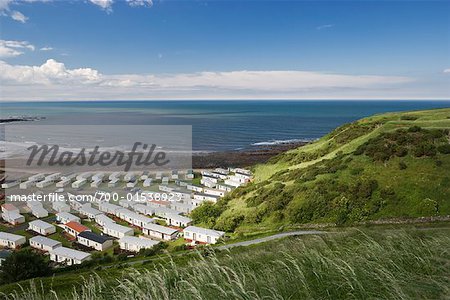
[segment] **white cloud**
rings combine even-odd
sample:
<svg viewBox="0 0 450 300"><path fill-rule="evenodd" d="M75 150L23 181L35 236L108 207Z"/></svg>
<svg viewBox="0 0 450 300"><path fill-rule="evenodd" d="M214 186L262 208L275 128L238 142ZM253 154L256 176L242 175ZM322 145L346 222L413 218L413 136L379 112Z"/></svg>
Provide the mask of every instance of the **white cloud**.
<svg viewBox="0 0 450 300"><path fill-rule="evenodd" d="M46 46L39 49L41 51L49 51L53 50L53 48L48 46Z"/></svg>
<svg viewBox="0 0 450 300"><path fill-rule="evenodd" d="M40 66L30 66L10 65L3 62L4 71L0 77L10 82L33 85L38 84L51 84L61 82L65 80L76 81L80 84L96 83L100 86L134 86L149 87L161 89L187 89L212 88L238 90L272 90L295 91L307 89L328 88L367 88L377 86L401 84L412 80L410 78L397 76L350 75L305 71L251 71L209 72L151 75L126 74L118 75L101 75L99 71L89 68L68 69L64 64L53 59L50 59Z"/></svg>
<svg viewBox="0 0 450 300"><path fill-rule="evenodd" d="M20 12L18 11L13 11L11 14L11 18L14 20L22 23L26 23L26 22L28 19L28 17L27 17Z"/></svg>
<svg viewBox="0 0 450 300"><path fill-rule="evenodd" d="M14 1L12 0L1 0L0 3L0 11L2 12L6 10L9 10L9 5Z"/></svg>
<svg viewBox="0 0 450 300"><path fill-rule="evenodd" d="M33 51L35 50L35 46L26 41L18 41L4 40L0 40L0 58L7 58L14 57L24 54L23 50L28 50Z"/></svg>
<svg viewBox="0 0 450 300"><path fill-rule="evenodd" d="M11 11L11 6L25 2L31 3L36 2L49 2L53 0L0 0L0 16L6 16L10 17L14 20L23 23L24 23L29 19L25 15L20 12L15 10Z"/></svg>
<svg viewBox="0 0 450 300"><path fill-rule="evenodd" d="M443 70L444 73L450 73L450 68Z"/></svg>
<svg viewBox="0 0 450 300"><path fill-rule="evenodd" d="M51 59L50 59L40 66L34 66L10 65L3 61L0 61L0 66L3 71L0 75L0 79L6 84L35 85L45 85L60 84L62 85L72 83L82 85L99 81L101 76L98 71L88 68L67 69L64 64Z"/></svg>
<svg viewBox="0 0 450 300"><path fill-rule="evenodd" d="M245 71L217 72L208 72L188 73L164 75L117 75L105 77L100 85L115 86L132 86L149 87L161 89L214 89L237 90L278 91L288 92L314 89L333 88L365 88L382 85L393 85L410 81L411 79L403 77L385 76L373 76L369 75L358 76L306 71Z"/></svg>
<svg viewBox="0 0 450 300"><path fill-rule="evenodd" d="M114 0L88 0L92 3L100 7L104 10L109 13L112 12L112 7L114 3ZM154 4L152 0L126 0L126 2L129 6L136 7L150 7Z"/></svg>
<svg viewBox="0 0 450 300"><path fill-rule="evenodd" d="M113 0L89 0L91 3L100 7L104 10L108 12L111 12L112 10L112 6L114 2Z"/></svg>
<svg viewBox="0 0 450 300"><path fill-rule="evenodd" d="M126 0L126 1L130 6L135 7L144 6L151 7L153 5L153 1L151 0Z"/></svg>
<svg viewBox="0 0 450 300"><path fill-rule="evenodd" d="M323 25L317 26L316 29L319 30L331 28L335 26L335 24L325 24Z"/></svg>
<svg viewBox="0 0 450 300"><path fill-rule="evenodd" d="M62 100L105 99L209 99L249 99L262 98L282 99L347 98L363 98L373 94L377 98L383 98L383 93L411 93L410 88L406 89L405 85L414 83L414 78L395 76L351 75L323 72L299 71L248 71L181 73L177 74L128 74L108 75L91 68L68 68L63 63L51 59L39 66L12 65L0 60L0 79L2 83L3 99L14 100L50 100L55 99ZM411 98L410 94L402 96Z"/></svg>
<svg viewBox="0 0 450 300"><path fill-rule="evenodd" d="M54 0L0 0L0 16L5 16L10 17L14 20L23 23L25 23L29 18L19 11L10 9L20 3L26 2L30 3L39 2L50 2ZM113 9L114 0L89 0L87 1L99 7L108 13L111 13ZM153 0L126 0L126 2L129 6L136 7L153 7Z"/></svg>
<svg viewBox="0 0 450 300"><path fill-rule="evenodd" d="M13 48L7 47L6 47L0 43L0 58L6 58L19 56L20 55L24 53Z"/></svg>

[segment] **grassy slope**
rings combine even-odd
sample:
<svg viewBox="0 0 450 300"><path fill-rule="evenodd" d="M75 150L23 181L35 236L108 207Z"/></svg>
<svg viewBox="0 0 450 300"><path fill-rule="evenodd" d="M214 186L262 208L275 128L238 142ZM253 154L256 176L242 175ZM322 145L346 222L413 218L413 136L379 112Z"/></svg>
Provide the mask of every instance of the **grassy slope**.
<svg viewBox="0 0 450 300"><path fill-rule="evenodd" d="M9 299L210 299L387 299L441 299L449 297L450 278L448 272L450 258L449 247L448 227L423 230L417 230L410 227L386 227L360 230L351 229L322 236L307 236L299 238L291 238L243 248L235 248L230 251L191 256L175 257L173 262L168 261L159 266L155 264L140 265L132 269L124 269L116 268L89 274L85 273L65 275L21 283L24 291L13 285L0 287L0 292L7 293ZM73 287L77 287L77 293L73 293Z"/></svg>
<svg viewBox="0 0 450 300"><path fill-rule="evenodd" d="M356 121L358 124L367 125L372 124L377 122L381 122L380 126L359 137L349 141L342 145L337 145L338 147L317 159L308 161L294 165L290 165L282 162L263 164L255 167L255 182L261 182L268 179L277 172L286 168L292 169L304 167L325 159L329 159L335 157L338 152L350 153L355 150L358 146L370 139L383 132L390 131L404 127L409 127L415 125L425 128L450 128L450 108L446 109L441 109L422 111L418 111L398 113L387 113L373 116ZM294 154L303 153L314 153L321 149L325 149L327 145L335 140L335 136L328 134L315 142L288 152ZM399 119L403 116L414 116L419 119L409 121ZM345 125L335 130L342 134L348 130Z"/></svg>
<svg viewBox="0 0 450 300"><path fill-rule="evenodd" d="M416 157L410 153L404 157L394 157L385 162L375 162L366 155L354 156L354 151L360 146L370 140L388 132L395 132L399 129L419 126L425 130L438 129L450 129L450 109L438 109L434 110L380 114L342 126L315 142L282 154L267 163L254 168L255 182L244 188L238 190L222 204L225 209L214 226L219 229L232 230L237 226L238 231L251 232L300 223L337 222L340 217L337 213L340 199L345 193L340 191L340 186L348 186L351 190L356 183L375 180L378 186L369 198L365 199L366 203L361 204L357 211L351 203L344 221L359 221L382 218L397 217L415 217L450 214L450 156L439 153L433 157ZM300 180L316 169L325 168L331 164L340 164L341 169L316 176L311 180ZM271 199L282 203L283 197L276 196L283 192L292 199L281 205L270 204ZM249 199L257 199L267 195L259 205L249 205ZM387 199L386 191L395 192L394 199ZM281 190L276 189L276 182L284 183L285 187ZM327 212L320 212L326 201L329 207ZM405 163L408 167L403 170L399 169L399 162ZM324 203L317 203L321 198Z"/></svg>

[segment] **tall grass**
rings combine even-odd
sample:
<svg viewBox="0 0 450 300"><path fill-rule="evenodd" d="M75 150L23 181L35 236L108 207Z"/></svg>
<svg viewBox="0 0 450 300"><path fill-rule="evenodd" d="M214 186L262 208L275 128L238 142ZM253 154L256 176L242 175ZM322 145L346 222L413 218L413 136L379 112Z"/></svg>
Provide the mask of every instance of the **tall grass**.
<svg viewBox="0 0 450 300"><path fill-rule="evenodd" d="M61 294L56 291L48 291L41 289L38 281L33 281L30 286L4 296L8 299L145 299L346 299L435 299L450 298L450 237L444 234L440 234L429 237L403 231L394 231L380 235L373 232L354 231L350 233L302 238L292 238L243 249L234 249L229 252L200 254L186 266L179 268L173 263L153 270L141 269L126 269L122 277L116 278L114 286L103 277L94 274L85 280L78 289L69 294Z"/></svg>

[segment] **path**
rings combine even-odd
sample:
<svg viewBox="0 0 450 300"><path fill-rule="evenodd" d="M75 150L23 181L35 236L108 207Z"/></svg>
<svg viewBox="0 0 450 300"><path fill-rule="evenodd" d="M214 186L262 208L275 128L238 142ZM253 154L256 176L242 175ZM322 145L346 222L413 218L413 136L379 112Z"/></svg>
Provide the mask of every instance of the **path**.
<svg viewBox="0 0 450 300"><path fill-rule="evenodd" d="M260 238L229 244L217 247L217 249L222 250L240 246L247 246L251 245L265 242L285 237L292 236L306 235L317 234L323 234L327 233L323 231L309 230L299 230L301 231L285 232L276 234Z"/></svg>
<svg viewBox="0 0 450 300"><path fill-rule="evenodd" d="M292 236L306 235L317 234L324 234L328 232L313 230L302 230L298 231L288 232L279 233L272 235L264 237L251 240L233 243L212 248L221 250L228 249L239 246L247 246L251 245L265 242L285 237ZM123 263L129 266L153 260L158 259L157 257L152 257L147 259L124 262ZM187 253L184 252L177 253L171 255L176 256L184 255ZM108 268L113 266L113 265L105 267Z"/></svg>

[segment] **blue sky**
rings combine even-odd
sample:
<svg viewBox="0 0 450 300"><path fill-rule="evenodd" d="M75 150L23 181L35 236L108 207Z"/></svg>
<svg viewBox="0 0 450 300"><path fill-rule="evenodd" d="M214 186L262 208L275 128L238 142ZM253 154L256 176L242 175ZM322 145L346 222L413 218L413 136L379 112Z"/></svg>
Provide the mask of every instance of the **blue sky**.
<svg viewBox="0 0 450 300"><path fill-rule="evenodd" d="M8 0L1 6L1 37L0 60L8 74L2 78L5 83L3 100L18 100L27 99L46 100L54 97L65 100L88 99L131 99L234 98L390 98L450 98L450 1L163 1L134 0L130 3L116 0L68 1L20 1ZM36 92L32 96L20 93L24 86Z"/></svg>

